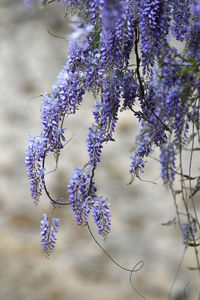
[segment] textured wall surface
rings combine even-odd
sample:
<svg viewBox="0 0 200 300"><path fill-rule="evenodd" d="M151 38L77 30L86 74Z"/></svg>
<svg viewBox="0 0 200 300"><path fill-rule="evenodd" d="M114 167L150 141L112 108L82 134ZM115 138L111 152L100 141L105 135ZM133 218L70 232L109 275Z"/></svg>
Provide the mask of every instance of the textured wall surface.
<svg viewBox="0 0 200 300"><path fill-rule="evenodd" d="M40 135L40 116L41 94L50 90L62 65L65 61L67 50L67 41L53 37L48 31L60 36L65 36L68 29L62 7L50 6L33 14L27 14L22 0L0 0L0 138L1 142L0 153L0 299L5 300L112 300L141 299L131 288L129 282L129 274L115 266L99 249L87 231L76 226L71 209L67 207L57 211L57 216L61 218L56 250L48 261L42 256L40 244L40 222L43 213L49 210L49 201L44 194L38 207L34 207L29 192L29 187L24 162L28 134ZM131 268L141 259L145 262L143 269L133 275L134 286L150 300L168 299L169 290L176 273L183 251L178 228L165 227L160 224L174 217L175 212L171 196L162 185L159 175L159 164L152 159L143 178L157 184L136 181L132 186L127 186L129 179L129 159L134 143L137 126L130 113L123 112L115 136L117 142L106 145L96 178L101 194L110 198L112 213L112 232L106 242L98 238L105 249L122 265ZM66 122L68 138L73 137L62 153L57 172L48 176L48 189L56 197L65 195L69 178L74 166L82 167L87 160L86 144L85 140L88 127L92 119L90 110L92 102L91 95L87 95L80 110ZM196 273L190 271L186 268L193 265L192 257L193 253L191 248L187 253L179 274L173 288L174 299L184 299L184 288L188 299L197 299ZM49 169L54 168L54 161L49 159Z"/></svg>

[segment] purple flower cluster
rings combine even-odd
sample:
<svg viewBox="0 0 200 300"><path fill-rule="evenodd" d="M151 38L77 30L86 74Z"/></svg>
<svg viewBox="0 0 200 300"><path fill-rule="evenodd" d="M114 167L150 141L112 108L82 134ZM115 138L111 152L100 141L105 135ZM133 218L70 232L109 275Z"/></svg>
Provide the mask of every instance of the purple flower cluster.
<svg viewBox="0 0 200 300"><path fill-rule="evenodd" d="M186 39L187 32L189 25L189 21L191 14L191 4L190 0L183 0L185 1L179 0L172 0L171 2L170 0L172 7L172 17L173 15L172 31L173 35L179 40L182 41L185 37Z"/></svg>
<svg viewBox="0 0 200 300"><path fill-rule="evenodd" d="M200 20L200 0L192 0L192 13L193 17L198 17Z"/></svg>
<svg viewBox="0 0 200 300"><path fill-rule="evenodd" d="M111 222L110 218L111 216L109 206L111 205L107 203L107 201L109 199L101 197L96 197L94 198L93 207L93 215L94 221L96 224L98 228L98 233L103 236L105 237L110 231L111 227Z"/></svg>
<svg viewBox="0 0 200 300"><path fill-rule="evenodd" d="M82 169L76 168L73 173L71 177L70 182L68 186L69 200L71 204L73 212L74 212L76 221L78 225L86 226L88 223L88 217L91 210L93 211L94 222L95 222L98 228L98 232L105 237L109 233L111 221L110 220L110 213L109 204L107 204L107 200L102 197L98 197L96 194L97 190L97 187L93 180L92 175L92 170L90 165L86 169Z"/></svg>
<svg viewBox="0 0 200 300"><path fill-rule="evenodd" d="M182 234L183 242L184 244L188 244L189 242L193 242L195 238L195 234L197 231L196 220L194 219L191 223L185 222L182 223Z"/></svg>
<svg viewBox="0 0 200 300"><path fill-rule="evenodd" d="M96 163L100 161L103 145L102 145L105 140L105 137L104 132L103 132L101 127L93 124L89 129L89 132L87 138L88 148L89 158L89 162L91 166L96 166Z"/></svg>
<svg viewBox="0 0 200 300"><path fill-rule="evenodd" d="M122 53L123 39L123 31L124 25L123 27L122 13L123 15L122 1L108 0L104 0L102 5L102 9L101 13L102 17L102 29L100 37L101 45L101 57L103 65L107 66L112 65L120 66L122 62L123 52Z"/></svg>
<svg viewBox="0 0 200 300"><path fill-rule="evenodd" d="M164 40L169 32L170 20L170 1L152 0L137 0L136 2L140 33L141 45L143 69L144 71L150 67L154 65L155 58L159 56L163 47Z"/></svg>
<svg viewBox="0 0 200 300"><path fill-rule="evenodd" d="M120 86L120 80L117 75L118 74L112 74L112 77L105 78L104 82L103 91L101 95L101 106L100 110L101 118L101 124L105 133L106 136L107 134L107 140L111 139L118 119L118 113L120 105L120 95L121 91Z"/></svg>
<svg viewBox="0 0 200 300"><path fill-rule="evenodd" d="M134 5L134 1L130 0L124 0L123 3L124 12L122 15L122 17L124 25L123 34L124 32L123 45L123 61L124 63L128 68L130 56L132 50L134 46L135 36L135 22L136 24L135 16Z"/></svg>
<svg viewBox="0 0 200 300"><path fill-rule="evenodd" d="M173 183L175 176L175 163L177 154L181 147L185 146L188 135L190 122L195 122L197 129L199 125L199 104L198 99L200 92L199 66L200 54L200 4L199 0L123 0L57 0L65 4L68 13L77 13L76 25L73 32L69 37L69 48L67 60L58 77L50 93L45 93L42 105L41 114L42 132L40 137L30 138L26 156L26 164L30 181L31 192L33 199L37 203L44 187L44 158L49 152L58 153L62 150L65 138L64 120L77 111L82 102L84 94L89 91L94 94L93 123L89 128L86 140L89 159L84 169L76 168L71 177L68 187L69 199L77 224L84 226L88 224L88 217L91 210L99 233L105 236L110 230L110 212L107 198L97 196L97 187L94 181L95 172L100 161L105 142L114 141L115 129L121 111L130 110L135 118L140 122L140 128L136 140L136 151L131 157L131 164L130 173L139 177L143 171L147 158L156 146L160 148L161 174L164 183ZM178 51L172 44L170 40L171 36L183 44L184 51ZM48 225L49 220L45 219L44 226Z"/></svg>
<svg viewBox="0 0 200 300"><path fill-rule="evenodd" d="M94 28L94 26L90 24L89 24L82 27L75 28L74 32L69 36L70 46L70 47L78 49L83 49L81 50L86 51L89 46L88 37L90 33Z"/></svg>
<svg viewBox="0 0 200 300"><path fill-rule="evenodd" d="M145 132L145 127L141 126L140 130L140 134L137 137L137 142L138 148L134 155L135 156L131 156L131 160L132 160L130 168L130 173L135 175L135 176L139 177L140 173L143 173L143 169L145 165L145 162L144 157L148 157L152 150L152 141L149 132Z"/></svg>
<svg viewBox="0 0 200 300"><path fill-rule="evenodd" d="M56 233L58 232L59 222L59 218L55 217L54 217L49 220L46 214L43 214L43 219L41 222L41 238L42 236L41 242L43 250L44 253L46 257L50 257L49 256L54 249L55 248L56 238Z"/></svg>
<svg viewBox="0 0 200 300"><path fill-rule="evenodd" d="M37 137L33 138L31 135L29 138L27 151L26 152L26 159L25 161L27 169L27 173L30 180L30 186L31 194L35 204L38 204L40 196L42 192L44 185L44 168L42 168L42 161L45 155L44 150L44 142L43 142L41 137Z"/></svg>
<svg viewBox="0 0 200 300"><path fill-rule="evenodd" d="M122 96L124 100L123 107L123 108L128 109L126 108L132 109L136 99L138 89L138 85L137 81L134 77L133 71L128 71L123 75L122 82Z"/></svg>
<svg viewBox="0 0 200 300"><path fill-rule="evenodd" d="M174 170L176 169L175 162L176 158L175 145L172 143L167 145L166 144L161 146L160 148L160 152L161 172L161 176L163 180L164 184L173 182L175 178L175 175Z"/></svg>
<svg viewBox="0 0 200 300"><path fill-rule="evenodd" d="M60 73L55 84L52 89L52 93L50 95L45 93L44 97L41 116L43 132L43 137L46 143L47 151L54 151L54 149L61 149L63 146L62 142L65 141L64 134L63 136L64 130L62 125L64 118L70 114L74 114L82 101L82 97L85 91L84 83L85 77L81 72L72 72L71 69L75 59L78 54L76 52L74 57L72 56L63 68Z"/></svg>
<svg viewBox="0 0 200 300"><path fill-rule="evenodd" d="M196 59L196 61L199 61L200 59L200 42L199 44L200 36L200 19L199 21L194 23L194 24L190 26L190 28L188 32L188 37L189 49L188 56L194 59Z"/></svg>
<svg viewBox="0 0 200 300"><path fill-rule="evenodd" d="M92 206L94 196L96 192L96 186L92 180L91 177L91 167L90 169L89 167L85 170L80 169L76 167L72 175L68 186L69 200L71 204L73 212L74 212L76 221L78 225L86 225L88 222L88 217L90 210Z"/></svg>

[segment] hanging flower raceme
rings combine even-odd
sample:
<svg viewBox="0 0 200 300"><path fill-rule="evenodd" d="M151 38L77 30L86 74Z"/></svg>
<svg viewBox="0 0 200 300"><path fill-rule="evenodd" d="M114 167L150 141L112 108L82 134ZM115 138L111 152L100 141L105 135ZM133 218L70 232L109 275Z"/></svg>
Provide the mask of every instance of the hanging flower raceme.
<svg viewBox="0 0 200 300"><path fill-rule="evenodd" d="M139 177L142 172L143 174L143 170L146 162L144 159L144 158L149 156L149 155L152 151L152 143L151 134L148 132L146 132L145 127L145 123L143 123L144 125L140 127L140 133L137 137L137 143L138 147L134 155L135 156L131 156L131 164L130 173L136 176L137 177Z"/></svg>
<svg viewBox="0 0 200 300"><path fill-rule="evenodd" d="M161 153L160 155L161 169L161 176L163 180L164 184L170 183L174 183L173 182L175 178L175 171L176 167L175 165L176 155L174 142L170 144L166 145L161 145L160 149Z"/></svg>
<svg viewBox="0 0 200 300"><path fill-rule="evenodd" d="M186 244L187 244L194 241L195 239L195 235L197 231L197 227L196 220L194 219L189 222L183 222L181 225L182 233L183 243Z"/></svg>
<svg viewBox="0 0 200 300"><path fill-rule="evenodd" d="M96 197L94 198L93 207L93 215L94 221L96 224L98 228L98 233L103 236L106 237L109 232L110 232L111 228L111 222L110 218L111 216L109 207L110 205L111 204L107 203L108 199L101 196L102 197Z"/></svg>
<svg viewBox="0 0 200 300"><path fill-rule="evenodd" d="M94 26L90 24L87 24L86 26L74 28L75 29L73 33L69 36L70 46L71 47L85 51L88 49L89 45L88 37L90 33L94 28Z"/></svg>
<svg viewBox="0 0 200 300"><path fill-rule="evenodd" d="M179 0L171 0L172 10L172 17L173 19L172 26L171 30L176 39L182 41L186 38L189 25L189 21L191 14L191 4L190 0L183 0L185 1Z"/></svg>
<svg viewBox="0 0 200 300"><path fill-rule="evenodd" d="M198 62L200 59L200 42L199 44L200 36L200 20L196 22L190 26L190 27L188 31L188 39L189 49L188 56L193 59L193 62L194 64L196 60ZM200 16L199 17L200 19Z"/></svg>
<svg viewBox="0 0 200 300"><path fill-rule="evenodd" d="M138 84L136 79L134 78L133 71L127 71L123 76L121 80L122 80L122 84L121 82L122 88L122 96L124 100L123 107L125 109L133 109L133 105L135 104L138 90Z"/></svg>
<svg viewBox="0 0 200 300"><path fill-rule="evenodd" d="M104 82L103 91L101 95L101 106L100 110L101 120L101 125L105 134L107 140L112 140L112 136L115 130L115 126L118 120L118 115L120 104L120 95L121 91L120 84L120 80L117 74L113 73L111 77L110 76L104 79Z"/></svg>
<svg viewBox="0 0 200 300"><path fill-rule="evenodd" d="M44 215L43 213L43 219L41 222L41 238L42 236L41 242L43 250L44 253L46 257L50 257L49 256L54 249L55 248L56 238L56 233L58 232L59 222L59 218L55 217L50 218L50 221L45 213Z"/></svg>
<svg viewBox="0 0 200 300"><path fill-rule="evenodd" d="M82 101L82 97L85 91L84 84L78 72L72 73L69 68L67 63L61 72L51 94L52 95L44 94L41 118L42 122L42 126L43 130L42 135L47 146L48 151L53 151L56 149L61 149L65 140L64 134L64 130L62 126L64 120L67 115L75 113L78 107Z"/></svg>
<svg viewBox="0 0 200 300"><path fill-rule="evenodd" d="M200 0L192 0L192 13L193 17L198 17L200 20Z"/></svg>
<svg viewBox="0 0 200 300"><path fill-rule="evenodd" d="M148 69L154 65L155 60L160 54L164 44L163 44L166 36L169 32L170 22L170 1L156 0L137 0L136 3L137 14L139 25L141 44L142 57L143 71L145 73L147 68Z"/></svg>
<svg viewBox="0 0 200 300"><path fill-rule="evenodd" d="M71 204L73 212L74 212L76 221L78 225L86 226L88 223L88 217L91 210L93 210L93 214L94 220L98 228L99 234L105 236L109 233L110 229L110 215L109 204L107 204L107 200L102 197L98 197L96 194L97 190L97 187L93 180L92 175L92 168L89 164L86 169L82 169L76 168L73 173L71 177L70 182L68 186L69 200Z"/></svg>
<svg viewBox="0 0 200 300"><path fill-rule="evenodd" d="M88 147L88 151L90 159L89 162L91 166L96 166L96 163L100 161L103 145L102 145L105 140L105 134L102 130L101 126L95 125L94 124L89 128L89 132L87 138Z"/></svg>
<svg viewBox="0 0 200 300"><path fill-rule="evenodd" d="M77 222L78 225L86 225L88 222L88 217L90 210L92 206L93 199L96 192L96 186L92 180L91 177L91 170L88 166L87 168L88 169L84 170L77 168L74 171L74 172L71 177L70 182L68 186L69 200L71 204L73 210L75 214L75 218Z"/></svg>
<svg viewBox="0 0 200 300"><path fill-rule="evenodd" d="M124 12L123 10L122 1L108 0L104 0L101 9L101 13L102 17L101 24L102 28L100 36L101 50L101 58L102 64L106 67L110 66L112 70L113 65L117 66L120 68L122 67L123 59L123 47L124 25L124 21L122 17Z"/></svg>
<svg viewBox="0 0 200 300"><path fill-rule="evenodd" d="M44 173L45 169L42 166L42 162L45 155L45 144L42 138L40 137L34 137L30 136L29 139L28 143L28 147L26 151L26 157L25 161L27 169L27 173L30 180L30 185L31 195L34 200L34 204L38 204L40 196L41 196L43 188L44 188Z"/></svg>

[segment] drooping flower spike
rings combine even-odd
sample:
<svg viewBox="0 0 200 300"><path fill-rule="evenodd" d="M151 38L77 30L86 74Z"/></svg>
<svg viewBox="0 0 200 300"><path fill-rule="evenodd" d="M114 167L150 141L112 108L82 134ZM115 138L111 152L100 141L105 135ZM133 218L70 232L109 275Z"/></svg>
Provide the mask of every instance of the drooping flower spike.
<svg viewBox="0 0 200 300"><path fill-rule="evenodd" d="M55 217L50 217L50 220L45 213L44 215L43 213L43 219L41 222L41 238L42 236L41 243L43 251L43 252L47 258L48 258L50 254L51 254L55 247L56 239L56 233L58 232L59 222L59 218Z"/></svg>

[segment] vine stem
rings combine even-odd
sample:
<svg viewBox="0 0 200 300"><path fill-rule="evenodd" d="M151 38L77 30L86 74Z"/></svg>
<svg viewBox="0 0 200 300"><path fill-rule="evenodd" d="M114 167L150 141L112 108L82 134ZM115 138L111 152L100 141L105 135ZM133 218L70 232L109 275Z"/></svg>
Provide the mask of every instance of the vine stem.
<svg viewBox="0 0 200 300"><path fill-rule="evenodd" d="M144 265L144 261L140 261L131 269L125 267L120 264L114 259L113 258L102 246L97 240L94 235L88 223L87 226L89 233L94 241L107 257L117 266L121 269L130 273L130 283L133 290L140 296L145 300L146 300L145 296L140 293L134 286L132 280L133 273L138 271L142 269Z"/></svg>
<svg viewBox="0 0 200 300"><path fill-rule="evenodd" d="M41 177L43 182L44 189L47 196L50 200L52 202L55 204L64 206L68 205L72 205L68 202L61 202L56 200L52 198L47 188L45 179L44 176L45 176L44 173ZM45 154L42 162L42 168L45 168L45 159L46 155Z"/></svg>

